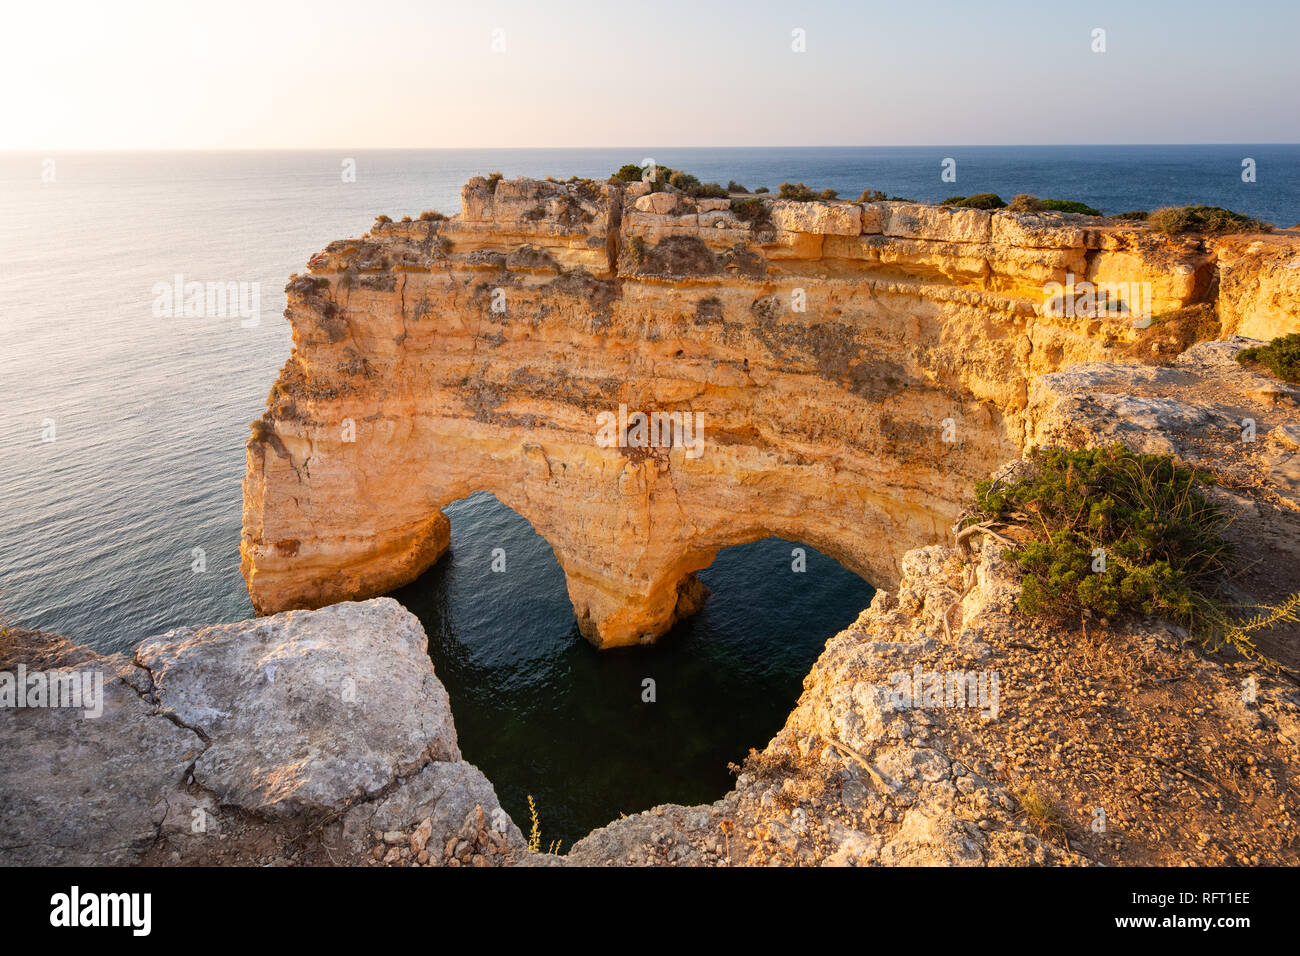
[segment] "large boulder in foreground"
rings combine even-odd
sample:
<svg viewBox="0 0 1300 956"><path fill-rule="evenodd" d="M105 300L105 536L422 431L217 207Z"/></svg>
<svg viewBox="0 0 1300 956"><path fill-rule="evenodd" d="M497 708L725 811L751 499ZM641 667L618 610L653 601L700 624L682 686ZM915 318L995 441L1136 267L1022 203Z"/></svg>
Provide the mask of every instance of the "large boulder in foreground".
<svg viewBox="0 0 1300 956"><path fill-rule="evenodd" d="M202 735L209 743L194 765L194 780L224 803L275 816L313 810L333 811L370 796L431 760L460 761L448 695L434 674L420 622L391 598L333 605L316 611L293 611L234 624L178 629L145 640L135 650L135 663L149 671L162 714Z"/></svg>
<svg viewBox="0 0 1300 956"><path fill-rule="evenodd" d="M354 863L363 849L370 859L373 832L424 826L429 844L440 848L468 827L485 833L478 843L501 854L521 851L524 841L481 772L461 759L446 690L435 675L421 623L393 599L383 598L208 627L177 629L141 642L132 655L101 656L53 635L13 631L0 641L0 671L99 674L104 682L102 715L78 708L0 708L0 865L224 862L235 863L296 862L305 837L328 844L327 862ZM255 856L240 856L243 845L256 845Z"/></svg>

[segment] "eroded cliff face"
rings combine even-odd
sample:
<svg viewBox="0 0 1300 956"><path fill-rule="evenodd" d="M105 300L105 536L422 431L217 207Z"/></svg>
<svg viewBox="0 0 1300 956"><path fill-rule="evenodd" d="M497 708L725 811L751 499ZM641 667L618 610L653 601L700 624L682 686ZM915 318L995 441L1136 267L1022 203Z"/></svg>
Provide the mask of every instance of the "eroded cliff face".
<svg viewBox="0 0 1300 956"><path fill-rule="evenodd" d="M694 576L724 547L775 535L813 545L881 587L894 587L905 551L942 540L977 479L1023 450L1029 385L1036 377L1078 362L1111 359L1144 335L1125 314L1044 315L1044 286L1048 282L1148 283L1156 317L1199 301L1217 304L1225 333L1299 330L1297 238L1171 239L1085 217L949 209L902 203L871 204L702 199L604 183L477 179L463 188L463 212L449 220L378 224L366 237L330 243L287 288L295 346L248 445L241 565L256 609L268 612L378 595L418 577L447 548L450 524L439 508L476 491L487 490L523 516L553 546L584 634L602 648L652 640L703 598ZM684 447L602 447L599 415L634 412L702 415L702 455Z"/></svg>

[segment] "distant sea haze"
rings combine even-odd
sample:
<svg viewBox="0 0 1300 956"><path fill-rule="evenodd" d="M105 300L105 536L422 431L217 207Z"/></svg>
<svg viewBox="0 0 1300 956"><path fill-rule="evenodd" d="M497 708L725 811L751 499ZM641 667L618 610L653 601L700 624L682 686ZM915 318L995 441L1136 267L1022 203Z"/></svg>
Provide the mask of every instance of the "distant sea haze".
<svg viewBox="0 0 1300 956"><path fill-rule="evenodd" d="M283 288L331 240L362 235L378 214L417 217L423 209L457 212L461 185L475 174L606 177L620 166L649 159L725 185L733 180L751 189L794 180L853 199L867 188L926 202L987 191L1081 201L1109 213L1188 203L1220 205L1288 227L1300 222L1300 145L1213 146L510 150L0 154L0 335L0 381L6 385L0 432L0 620L62 633L103 651L127 650L144 637L181 625L229 622L253 615L238 567L244 444L291 347ZM396 594L425 624L438 674L448 687L465 755L487 771L517 822L528 820L527 795L536 796L547 836L571 839L619 814L667 801L690 803L715 799L730 785L726 767L779 729L824 641L852 621L874 593L869 584L808 548L807 573L789 573L795 543L772 539L725 551L700 577L714 590L703 611L652 647L598 654L579 635L555 556L525 521L485 494L451 505L453 549L429 574ZM651 663L662 693L654 708L629 710ZM490 551L500 546L511 555L510 575L490 574ZM1242 160L1254 159L1255 182L1242 181ZM956 182L940 178L955 162Z"/></svg>

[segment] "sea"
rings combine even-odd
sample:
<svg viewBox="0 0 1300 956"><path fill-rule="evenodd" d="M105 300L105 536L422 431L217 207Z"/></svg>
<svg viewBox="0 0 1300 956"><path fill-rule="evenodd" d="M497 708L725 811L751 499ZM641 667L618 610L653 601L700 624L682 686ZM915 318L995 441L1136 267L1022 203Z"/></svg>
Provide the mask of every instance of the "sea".
<svg viewBox="0 0 1300 956"><path fill-rule="evenodd" d="M291 347L283 287L329 241L365 233L376 216L458 211L460 186L474 174L606 177L620 166L649 160L714 181L775 189L788 180L854 198L866 187L925 202L982 192L1079 200L1109 213L1193 202L1224 206L1288 228L1300 222L1300 145L1233 145L779 148L686 148L221 152L0 153L0 622L61 633L104 652L127 650L143 638L183 624L232 622L253 614L238 568L244 442ZM779 730L825 640L853 621L874 594L871 585L802 543L770 539L723 551L701 577L712 591L703 611L653 646L598 653L579 636L555 555L527 522L487 493L451 504L452 551L417 581L394 593L425 624L435 669L449 690L463 753L491 777L505 806L527 831L532 796L545 843L568 845L594 827L665 802L707 803L725 794L736 765ZM182 281L241 283L258 293L256 315L198 318L159 309L160 288ZM497 575L476 541L506 542L510 571ZM794 571L802 547L807 570Z"/></svg>

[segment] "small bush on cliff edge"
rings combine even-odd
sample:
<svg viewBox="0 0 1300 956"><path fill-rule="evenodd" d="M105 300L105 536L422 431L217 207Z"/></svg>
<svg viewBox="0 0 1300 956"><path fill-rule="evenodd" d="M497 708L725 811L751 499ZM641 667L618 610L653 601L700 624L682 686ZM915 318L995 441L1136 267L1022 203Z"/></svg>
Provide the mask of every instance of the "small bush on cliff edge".
<svg viewBox="0 0 1300 956"><path fill-rule="evenodd" d="M940 205L989 210L1003 208L1008 204L996 194L992 193L980 193L968 197L956 196L948 197Z"/></svg>
<svg viewBox="0 0 1300 956"><path fill-rule="evenodd" d="M1200 205L1197 206L1166 207L1149 212L1147 220L1157 231L1169 235L1191 232L1209 235L1220 235L1247 232L1268 232L1273 228L1270 224L1220 207Z"/></svg>
<svg viewBox="0 0 1300 956"><path fill-rule="evenodd" d="M805 202L822 200L826 201L835 200L838 196L837 191L829 189L816 192L804 183L792 183L786 182L779 185L778 195L781 199Z"/></svg>
<svg viewBox="0 0 1300 956"><path fill-rule="evenodd" d="M1279 378L1290 383L1300 384L1300 333L1293 333L1273 339L1269 344L1245 349L1238 353L1237 360L1241 363L1258 363L1264 365Z"/></svg>
<svg viewBox="0 0 1300 956"><path fill-rule="evenodd" d="M1034 473L1000 489L987 482L977 486L977 507L987 515L1007 519L1017 516L1034 535L1012 557L1025 573L1019 604L1028 615L1062 621L1086 609L1109 618L1128 612L1159 613L1190 625L1199 611L1198 593L1210 592L1232 549L1219 534L1227 521L1196 489L1199 474L1175 463L1171 455L1140 455L1115 446L1075 451L1039 450L1032 455Z"/></svg>
<svg viewBox="0 0 1300 956"><path fill-rule="evenodd" d="M1281 621L1296 621L1300 593L1276 607L1255 607L1255 615L1241 619L1221 595L1220 585L1234 550L1222 534L1230 520L1205 498L1199 487L1214 483L1211 477L1178 464L1172 455L1135 454L1118 444L1102 448L1036 450L1031 454L1028 473L1010 482L979 482L974 522L1002 523L1017 529L1023 543L1006 554L1023 572L1019 609L1030 617L1058 623L1077 618L1086 610L1108 619L1133 614L1156 615L1187 627L1189 633L1213 651L1229 645L1247 658L1282 668L1257 650L1253 635Z"/></svg>
<svg viewBox="0 0 1300 956"><path fill-rule="evenodd" d="M1071 213L1094 216L1102 216L1101 211L1082 202L1070 200L1048 199L1041 199L1031 194L1022 193L1015 196L1008 205L1009 210L1015 212L1036 212L1043 211Z"/></svg>

